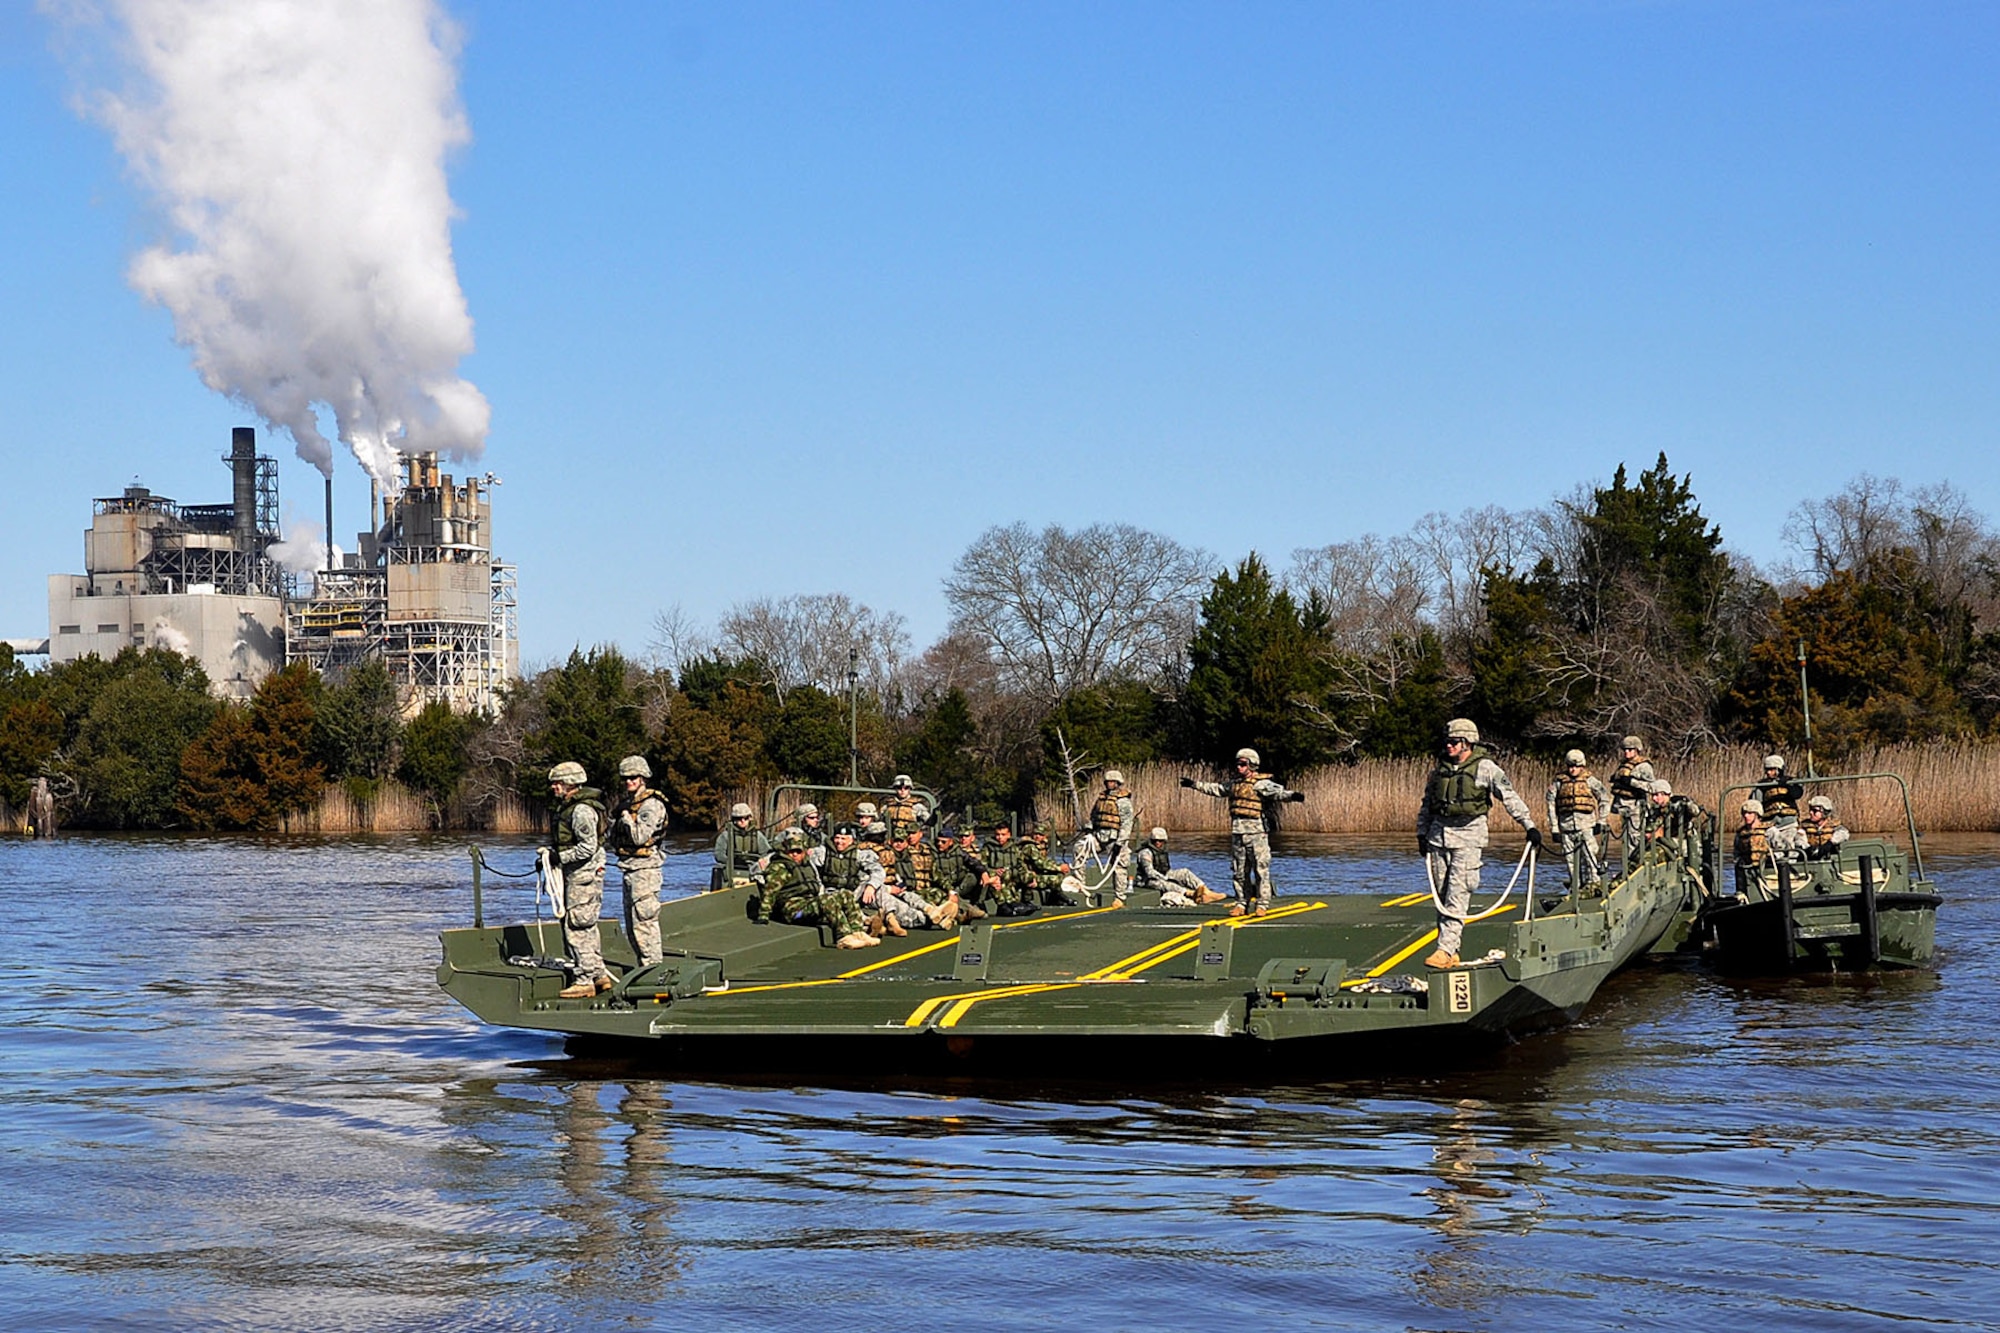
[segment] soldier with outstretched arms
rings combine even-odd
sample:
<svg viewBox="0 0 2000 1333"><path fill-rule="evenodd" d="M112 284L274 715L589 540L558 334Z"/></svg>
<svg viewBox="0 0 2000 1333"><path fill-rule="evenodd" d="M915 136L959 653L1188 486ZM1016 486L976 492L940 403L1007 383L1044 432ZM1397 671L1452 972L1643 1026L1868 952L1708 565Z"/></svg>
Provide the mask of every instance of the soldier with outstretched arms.
<svg viewBox="0 0 2000 1333"><path fill-rule="evenodd" d="M1247 747L1237 750L1234 761L1235 777L1230 783L1202 782L1183 776L1180 785L1229 802L1232 880L1237 901L1230 907L1230 916L1267 914L1275 892L1270 877L1270 849L1265 802L1303 802L1304 793L1287 789L1267 774L1256 771L1261 758L1256 750Z"/></svg>

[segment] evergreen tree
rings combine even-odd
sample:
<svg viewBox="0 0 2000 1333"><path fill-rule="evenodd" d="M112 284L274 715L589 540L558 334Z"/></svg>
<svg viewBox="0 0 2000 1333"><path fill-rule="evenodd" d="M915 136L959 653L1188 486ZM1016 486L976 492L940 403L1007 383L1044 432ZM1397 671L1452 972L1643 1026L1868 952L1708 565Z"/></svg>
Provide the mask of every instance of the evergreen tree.
<svg viewBox="0 0 2000 1333"><path fill-rule="evenodd" d="M108 828L149 828L165 826L174 816L180 756L190 742L206 729L218 706L208 693L208 680L198 661L167 650L125 648L109 664L90 657L68 665L83 668L52 682L44 697L60 709L59 698L80 709L74 739L57 765L75 787L69 823Z"/></svg>
<svg viewBox="0 0 2000 1333"><path fill-rule="evenodd" d="M255 747L248 707L231 703L220 706L204 733L188 744L181 757L176 812L189 827L202 831L251 829L264 825L268 809L264 788L257 775L253 758Z"/></svg>
<svg viewBox="0 0 2000 1333"><path fill-rule="evenodd" d="M640 700L631 687L629 662L614 648L600 646L586 654L574 649L563 665L541 673L534 683L541 708L522 738L523 761L516 780L523 795L538 803L548 801L547 771L559 762L572 761L582 764L592 785L607 793L615 789L616 767L622 756L645 752L647 740L641 718Z"/></svg>
<svg viewBox="0 0 2000 1333"><path fill-rule="evenodd" d="M1323 622L1301 612L1288 591L1276 587L1261 559L1253 552L1233 570L1218 574L1202 602L1199 622L1188 647L1189 672L1181 704L1185 723L1184 750L1188 757L1217 761L1245 744L1258 749L1268 769L1295 772L1331 757L1334 735L1326 722Z"/></svg>
<svg viewBox="0 0 2000 1333"><path fill-rule="evenodd" d="M1747 669L1731 700L1738 733L1752 742L1795 745L1804 739L1797 655L1802 640L1806 648L1815 738L1823 754L1838 755L1860 746L1968 735L1974 731L1972 713L1951 679L1944 641L1936 630L1937 609L1913 594L1909 552L1893 551L1870 560L1861 574L1835 569L1820 586L1781 602L1770 634L1751 648Z"/></svg>
<svg viewBox="0 0 2000 1333"><path fill-rule="evenodd" d="M205 732L182 749L176 810L190 826L201 829L275 828L289 815L306 810L321 795L325 775L315 756L314 698L318 691L317 675L300 662L265 677L247 708L230 705L218 710Z"/></svg>
<svg viewBox="0 0 2000 1333"><path fill-rule="evenodd" d="M327 684L318 699L315 722L319 760L330 778L357 778L372 784L387 775L394 767L395 751L402 727L396 689L382 660L371 656L349 668L342 677Z"/></svg>
<svg viewBox="0 0 2000 1333"><path fill-rule="evenodd" d="M742 784L778 775L766 746L780 713L773 692L755 665L706 657L685 666L655 748L655 768L673 820L684 827L713 826L718 821L722 794ZM842 772L845 767L846 747L841 745Z"/></svg>
<svg viewBox="0 0 2000 1333"><path fill-rule="evenodd" d="M847 703L811 685L789 689L764 740L764 749L770 768L785 779L810 783L845 783L849 769L849 724Z"/></svg>
<svg viewBox="0 0 2000 1333"><path fill-rule="evenodd" d="M456 792L469 766L468 742L478 723L474 718L457 713L445 702L435 699L424 706L402 731L397 777L430 802L434 821L441 817L443 809Z"/></svg>

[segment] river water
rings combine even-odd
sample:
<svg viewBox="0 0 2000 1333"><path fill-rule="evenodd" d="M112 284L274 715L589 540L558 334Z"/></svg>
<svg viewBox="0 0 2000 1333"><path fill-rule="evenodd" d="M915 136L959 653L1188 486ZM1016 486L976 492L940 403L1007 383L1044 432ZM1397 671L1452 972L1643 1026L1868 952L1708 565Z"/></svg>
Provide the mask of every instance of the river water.
<svg viewBox="0 0 2000 1333"><path fill-rule="evenodd" d="M284 840L77 836L52 843L0 842L0 874L15 904L0 999L0 1327L30 1329L1159 1328L1543 1329L2000 1327L2000 1066L1991 1018L2000 974L2000 838L1931 839L1929 862L1946 895L1936 973L1780 983L1720 980L1691 965L1642 966L1611 980L1581 1022L1458 1069L1257 1089L950 1085L728 1086L567 1055L561 1040L481 1026L436 988L437 931L469 920L469 869L462 842L425 837ZM1281 890L1408 890L1415 861L1389 842L1293 839L1276 864ZM669 862L669 887L706 883L705 849L682 847ZM1179 861L1226 882L1219 845L1195 843ZM526 898L497 890L488 916L527 915ZM490 852L496 864L526 866L518 842Z"/></svg>

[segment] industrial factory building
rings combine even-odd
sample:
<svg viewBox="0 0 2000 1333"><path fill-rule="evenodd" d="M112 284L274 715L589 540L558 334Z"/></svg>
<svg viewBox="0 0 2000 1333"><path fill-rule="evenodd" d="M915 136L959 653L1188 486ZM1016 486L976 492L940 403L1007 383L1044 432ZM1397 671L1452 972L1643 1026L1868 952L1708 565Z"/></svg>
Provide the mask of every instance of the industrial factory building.
<svg viewBox="0 0 2000 1333"><path fill-rule="evenodd" d="M283 625L288 575L266 552L278 539L276 461L256 454L254 429L237 428L227 457L234 483L231 504L183 506L136 483L117 496L93 500L93 523L85 535L85 574L57 574L49 577L49 657L55 664L93 655L109 660L126 646L171 648L199 660L218 695L246 699L266 675L284 663Z"/></svg>
<svg viewBox="0 0 2000 1333"><path fill-rule="evenodd" d="M391 496L371 495L371 532L360 534L359 550L334 570L315 573L311 595L287 604L286 659L306 661L328 675L370 655L383 659L411 711L434 699L460 710L498 711L501 687L519 674L514 567L493 561L490 544L490 492L475 478L459 484L439 470L436 454L404 455L401 493Z"/></svg>
<svg viewBox="0 0 2000 1333"><path fill-rule="evenodd" d="M306 661L330 677L371 655L384 663L410 713L436 699L462 710L497 710L501 686L518 675L514 569L491 559L489 491L475 478L457 486L431 453L405 456L400 494L371 497L371 532L360 534L358 552L309 575L306 589L268 554L279 538L276 462L256 454L254 429L238 427L227 457L234 484L231 504L184 506L135 484L119 496L94 500L92 525L85 537L85 574L51 576L49 658L57 664L93 654L109 659L126 646L171 648L200 660L218 696L246 699L266 675L290 661Z"/></svg>

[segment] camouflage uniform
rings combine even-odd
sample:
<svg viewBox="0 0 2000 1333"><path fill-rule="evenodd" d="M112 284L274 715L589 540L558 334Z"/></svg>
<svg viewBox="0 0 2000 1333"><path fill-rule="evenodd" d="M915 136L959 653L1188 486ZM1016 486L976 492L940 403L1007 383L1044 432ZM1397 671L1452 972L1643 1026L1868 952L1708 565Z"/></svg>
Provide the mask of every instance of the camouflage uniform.
<svg viewBox="0 0 2000 1333"><path fill-rule="evenodd" d="M1810 802L1807 816L1801 825L1806 844L1805 855L1808 859L1831 859L1838 856L1841 845L1850 839L1850 831L1834 817L1832 804L1829 798L1817 796Z"/></svg>
<svg viewBox="0 0 2000 1333"><path fill-rule="evenodd" d="M660 961L663 955L659 918L663 860L656 842L667 826L668 812L663 798L642 783L628 792L611 826L611 842L621 872L626 928L641 967ZM629 776L648 777L650 773L635 773Z"/></svg>
<svg viewBox="0 0 2000 1333"><path fill-rule="evenodd" d="M995 835L981 844L978 853L981 866L997 874L999 882L993 897L1002 905L1029 898L1039 898L1038 894L1024 892L1025 885L1019 871L1020 859L1026 841L1013 839L1011 830L1004 825L995 830Z"/></svg>
<svg viewBox="0 0 2000 1333"><path fill-rule="evenodd" d="M1494 798L1533 837L1538 837L1531 812L1485 746L1479 745L1477 729L1464 719L1455 719L1447 729L1448 744L1466 743L1470 748L1462 759L1442 758L1427 782L1417 819L1418 844L1429 861L1441 904L1437 919L1438 951L1431 958L1446 966L1455 965L1471 900L1479 885L1483 850L1489 840L1488 811ZM1443 964L1441 954L1452 961Z"/></svg>
<svg viewBox="0 0 2000 1333"><path fill-rule="evenodd" d="M931 812L925 804L914 797L913 786L908 775L900 774L894 779L895 795L882 803L879 816L888 824L892 836L899 836L911 829L920 827L929 822Z"/></svg>
<svg viewBox="0 0 2000 1333"><path fill-rule="evenodd" d="M874 807L867 802L857 809L857 817L865 817L870 821L862 826L862 840L855 845L867 880L860 892L860 901L867 910L887 912L906 928L928 924L928 916L922 903L907 893L897 879L897 854L886 844L887 826L874 817Z"/></svg>
<svg viewBox="0 0 2000 1333"><path fill-rule="evenodd" d="M740 886L754 881L758 874L758 865L772 852L771 844L762 831L746 824L738 828L736 810L748 811L748 807L740 803L732 809L731 819L718 836L714 848L714 861L721 870L722 887Z"/></svg>
<svg viewBox="0 0 2000 1333"><path fill-rule="evenodd" d="M597 989L607 989L612 979L603 961L599 928L603 895L604 852L600 835L605 806L598 790L578 783L557 808L553 819L552 840L555 861L563 875L565 908L563 926L565 946L576 964L578 983L597 982Z"/></svg>
<svg viewBox="0 0 2000 1333"><path fill-rule="evenodd" d="M1619 816L1623 869L1629 870L1634 862L1641 841L1647 795L1656 776L1654 768L1644 754L1644 746L1641 737L1630 735L1623 738L1622 749L1627 752L1610 779L1611 811Z"/></svg>
<svg viewBox="0 0 2000 1333"><path fill-rule="evenodd" d="M853 895L826 886L809 860L786 853L774 857L769 865L759 903L758 919L793 925L828 925L839 939L865 934L863 911ZM802 840L792 851L806 851Z"/></svg>
<svg viewBox="0 0 2000 1333"><path fill-rule="evenodd" d="M1051 859L1046 850L1046 834L1036 830L1016 845L1018 849L1009 881L1016 890L1019 900L1059 903L1065 901L1065 895L1081 892L1081 884L1071 876L1066 875L1061 865Z"/></svg>
<svg viewBox="0 0 2000 1333"><path fill-rule="evenodd" d="M1172 867L1169 853L1163 839L1154 839L1140 845L1134 856L1135 883L1139 888L1156 890L1159 894L1162 905L1172 907L1192 907L1211 892L1205 882L1191 870Z"/></svg>
<svg viewBox="0 0 2000 1333"><path fill-rule="evenodd" d="M1072 860L1080 865L1096 856L1104 862L1118 902L1123 903L1131 888L1130 856L1136 830L1136 812L1131 796L1123 787L1122 774L1115 770L1106 772L1104 787L1092 805L1086 829L1076 842Z"/></svg>
<svg viewBox="0 0 2000 1333"><path fill-rule="evenodd" d="M1260 913L1268 910L1275 892L1270 876L1271 853L1265 814L1265 803L1302 799L1302 794L1292 792L1266 774L1255 771L1260 758L1253 749L1239 750L1235 763L1241 771L1231 783L1203 782L1182 778L1183 786L1229 802L1232 882L1237 901L1235 914L1254 908Z"/></svg>
<svg viewBox="0 0 2000 1333"><path fill-rule="evenodd" d="M1733 854L1736 867L1736 889L1741 894L1749 884L1761 881L1762 868L1770 857L1767 831L1762 821L1762 805L1753 798L1744 802L1740 812L1751 817L1737 827L1734 839Z"/></svg>
<svg viewBox="0 0 2000 1333"><path fill-rule="evenodd" d="M1774 827L1797 823L1804 798L1804 785L1784 777L1785 764L1781 756L1767 756L1764 766L1767 777L1753 786L1753 793L1763 806L1767 821Z"/></svg>
<svg viewBox="0 0 2000 1333"><path fill-rule="evenodd" d="M1563 772L1548 786L1545 802L1549 827L1557 832L1568 868L1570 887L1575 890L1600 878L1602 839L1608 829L1610 798L1605 784L1588 770L1581 752L1572 750L1565 757L1565 769L1576 768L1577 773Z"/></svg>

